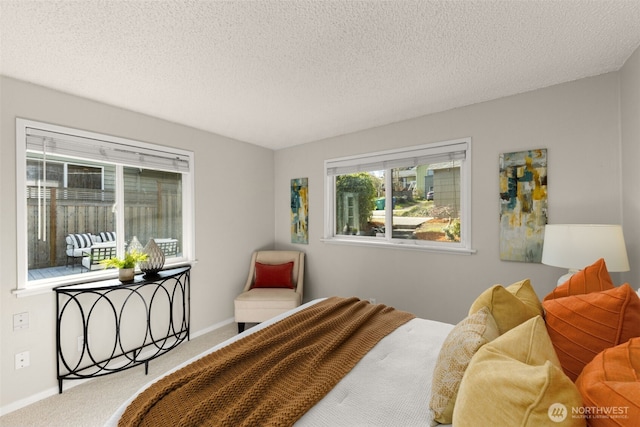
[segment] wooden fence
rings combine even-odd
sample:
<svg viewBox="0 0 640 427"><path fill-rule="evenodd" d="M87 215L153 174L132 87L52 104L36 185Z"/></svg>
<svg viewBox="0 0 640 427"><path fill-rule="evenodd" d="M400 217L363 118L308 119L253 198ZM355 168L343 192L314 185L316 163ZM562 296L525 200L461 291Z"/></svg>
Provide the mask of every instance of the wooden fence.
<svg viewBox="0 0 640 427"><path fill-rule="evenodd" d="M27 207L28 247L28 268L33 269L66 265L67 259L65 237L73 233L86 233L97 234L104 231L116 231L116 215L114 211L115 198L113 191L89 190L76 191L65 189L49 188L44 195L44 202L38 198L38 188L30 188L28 192ZM144 246L150 238L178 238L179 246L182 239L182 208L180 196L173 193L128 192L125 197L125 236L130 240L134 235Z"/></svg>

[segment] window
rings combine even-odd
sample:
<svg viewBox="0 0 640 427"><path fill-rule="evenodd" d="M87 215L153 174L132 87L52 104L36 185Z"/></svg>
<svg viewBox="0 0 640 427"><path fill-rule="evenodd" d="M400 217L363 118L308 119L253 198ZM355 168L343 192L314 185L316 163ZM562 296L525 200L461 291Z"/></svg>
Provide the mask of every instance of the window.
<svg viewBox="0 0 640 427"><path fill-rule="evenodd" d="M18 227L18 287L24 289L94 280L115 276L114 270L105 270L98 261L106 257L123 256L125 251L143 248L150 239L155 239L161 248L165 248L166 266L175 265L193 260L193 156L192 152L26 120L17 119Z"/></svg>
<svg viewBox="0 0 640 427"><path fill-rule="evenodd" d="M387 246L417 249L471 253L470 210L470 138L463 139L329 160L325 161L325 242L336 243Z"/></svg>

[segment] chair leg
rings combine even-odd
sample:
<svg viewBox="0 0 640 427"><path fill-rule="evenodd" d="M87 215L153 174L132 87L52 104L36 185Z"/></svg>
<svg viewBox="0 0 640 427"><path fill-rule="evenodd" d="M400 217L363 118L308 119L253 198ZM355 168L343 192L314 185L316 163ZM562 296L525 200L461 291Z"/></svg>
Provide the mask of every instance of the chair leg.
<svg viewBox="0 0 640 427"><path fill-rule="evenodd" d="M238 333L242 333L244 331L245 327L245 323L243 322L238 322Z"/></svg>

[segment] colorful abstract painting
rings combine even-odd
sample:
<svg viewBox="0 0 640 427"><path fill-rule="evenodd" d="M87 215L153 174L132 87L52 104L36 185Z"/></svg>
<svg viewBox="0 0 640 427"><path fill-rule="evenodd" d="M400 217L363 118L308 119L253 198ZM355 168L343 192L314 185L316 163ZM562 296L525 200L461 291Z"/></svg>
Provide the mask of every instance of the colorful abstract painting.
<svg viewBox="0 0 640 427"><path fill-rule="evenodd" d="M541 262L544 232L544 228L547 222L547 149L536 149L525 151L500 154L500 177L500 259L505 260L537 263Z"/></svg>
<svg viewBox="0 0 640 427"><path fill-rule="evenodd" d="M294 243L308 244L308 178L291 179L291 242Z"/></svg>

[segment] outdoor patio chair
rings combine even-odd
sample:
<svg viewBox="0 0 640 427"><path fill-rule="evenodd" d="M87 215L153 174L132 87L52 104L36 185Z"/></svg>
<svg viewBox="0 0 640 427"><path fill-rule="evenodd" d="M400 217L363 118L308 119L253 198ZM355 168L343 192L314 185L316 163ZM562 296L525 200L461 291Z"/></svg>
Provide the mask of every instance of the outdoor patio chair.
<svg viewBox="0 0 640 427"><path fill-rule="evenodd" d="M100 262L104 260L116 257L117 253L116 244L114 240L113 242L95 243L89 248L85 249L84 255L82 259L82 266L89 271L101 269L105 268Z"/></svg>
<svg viewBox="0 0 640 427"><path fill-rule="evenodd" d="M67 258L65 266L68 266L70 259L74 267L76 260L81 260L82 257L85 256L86 250L91 247L94 241L93 236L89 233L79 233L77 234L70 234L65 238L66 246L66 252Z"/></svg>
<svg viewBox="0 0 640 427"><path fill-rule="evenodd" d="M166 257L177 256L177 246L178 240L169 238L161 238L159 239L153 239L157 245L162 251Z"/></svg>
<svg viewBox="0 0 640 427"><path fill-rule="evenodd" d="M287 311L301 305L303 297L304 269L304 263L305 253L297 251L257 251L253 253L251 260L249 274L242 293L234 299L235 320L238 324L238 333L244 331L245 323L258 323L262 322Z"/></svg>

